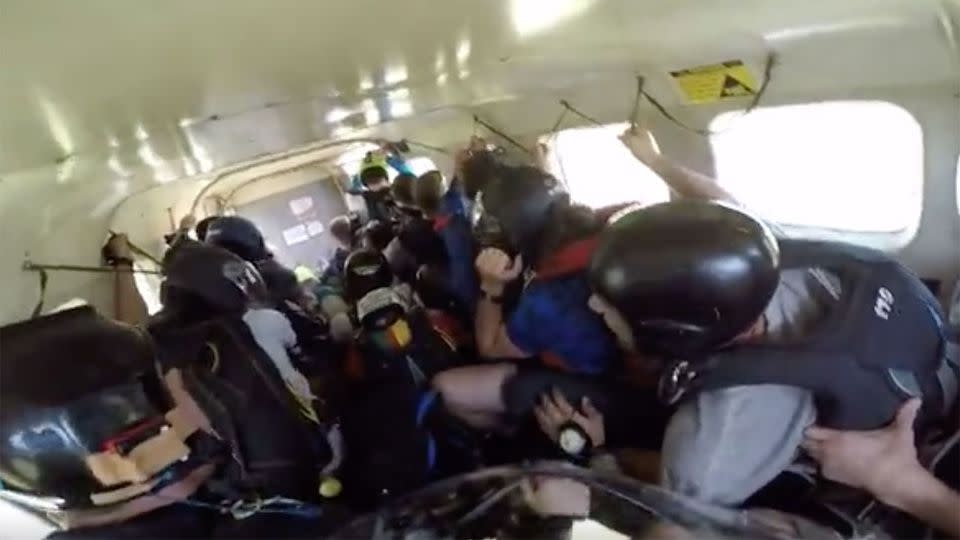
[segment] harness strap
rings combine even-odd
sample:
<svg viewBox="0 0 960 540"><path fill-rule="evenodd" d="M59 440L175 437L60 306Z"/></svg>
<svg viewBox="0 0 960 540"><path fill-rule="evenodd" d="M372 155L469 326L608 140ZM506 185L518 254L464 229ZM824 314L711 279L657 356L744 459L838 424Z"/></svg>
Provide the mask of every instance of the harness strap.
<svg viewBox="0 0 960 540"><path fill-rule="evenodd" d="M112 523L117 523L188 498L203 484L211 477L216 467L214 463L196 468L182 479L159 489L154 493L148 493L128 501L99 508L66 510L61 512L49 512L47 516L65 530L87 527L101 526Z"/></svg>
<svg viewBox="0 0 960 540"><path fill-rule="evenodd" d="M436 402L439 395L438 391L430 390L421 395L417 403L415 420L417 428L425 428L424 424L426 420L426 416L433 407ZM426 462L427 470L432 471L436 466L438 451L437 442L433 434L428 429L427 434L427 449Z"/></svg>
<svg viewBox="0 0 960 540"><path fill-rule="evenodd" d="M244 342L236 330L227 325L222 325L222 329L237 347L240 354L255 371L271 395L297 420L295 424L300 430L306 441L316 441L316 435L321 426L318 418L305 416L303 411L289 390L277 383L275 379L282 380L277 371L269 373L253 353L243 346ZM328 461L332 458L332 453L326 456L316 445L311 445L313 451L317 457ZM315 468L319 470L324 468L318 464ZM272 363L269 368L276 370Z"/></svg>
<svg viewBox="0 0 960 540"><path fill-rule="evenodd" d="M600 235L596 234L570 243L544 258L537 266L535 275L536 279L553 279L581 272L586 269L593 253L599 243Z"/></svg>
<svg viewBox="0 0 960 540"><path fill-rule="evenodd" d="M949 413L952 405L956 402L960 388L960 373L960 343L948 341L945 344L944 354L939 367L936 372L936 377L942 393L942 408L941 413L945 416Z"/></svg>
<svg viewBox="0 0 960 540"><path fill-rule="evenodd" d="M157 485L158 479L153 481L142 483L136 483L111 491L94 493L90 495L90 499L93 504L99 506L104 506L113 504L124 501L151 491Z"/></svg>

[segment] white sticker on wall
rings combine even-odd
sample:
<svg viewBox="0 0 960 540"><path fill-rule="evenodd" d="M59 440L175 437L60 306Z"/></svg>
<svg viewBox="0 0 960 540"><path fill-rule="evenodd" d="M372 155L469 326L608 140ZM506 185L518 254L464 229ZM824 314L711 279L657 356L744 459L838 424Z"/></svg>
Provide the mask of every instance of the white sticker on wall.
<svg viewBox="0 0 960 540"><path fill-rule="evenodd" d="M310 210L313 206L313 201L311 197L308 196L292 200L289 202L289 206L292 212L296 217L303 214Z"/></svg>
<svg viewBox="0 0 960 540"><path fill-rule="evenodd" d="M309 240L309 236L305 225L301 224L284 230L282 234L285 242L289 246L290 246Z"/></svg>
<svg viewBox="0 0 960 540"><path fill-rule="evenodd" d="M321 234L324 232L325 228L322 222L318 221L307 221L306 224L306 229L309 236L313 237Z"/></svg>

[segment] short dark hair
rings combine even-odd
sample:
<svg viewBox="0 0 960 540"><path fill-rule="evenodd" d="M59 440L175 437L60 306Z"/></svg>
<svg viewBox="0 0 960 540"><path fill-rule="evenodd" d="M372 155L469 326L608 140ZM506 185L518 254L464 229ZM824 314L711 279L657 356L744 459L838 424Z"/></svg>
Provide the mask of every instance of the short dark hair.
<svg viewBox="0 0 960 540"><path fill-rule="evenodd" d="M334 218L329 224L330 233L338 240L348 244L352 238L353 234L352 228L349 217L345 215L341 215Z"/></svg>
<svg viewBox="0 0 960 540"><path fill-rule="evenodd" d="M554 252L571 243L597 234L603 229L604 223L591 208L580 204L572 203L568 199L556 201L549 212L541 234L537 256L539 258Z"/></svg>
<svg viewBox="0 0 960 540"><path fill-rule="evenodd" d="M381 166L372 166L362 170L360 173L360 180L363 185L368 186L373 183L379 181L385 181L389 179L389 176L385 168Z"/></svg>
<svg viewBox="0 0 960 540"><path fill-rule="evenodd" d="M423 174L418 179L414 184L413 189L413 196L415 204L427 215L434 215L440 211L441 204L443 193L443 180L439 171L434 170Z"/></svg>
<svg viewBox="0 0 960 540"><path fill-rule="evenodd" d="M391 191L394 198L397 202L410 206L415 205L413 190L417 177L410 173L400 173L393 181Z"/></svg>

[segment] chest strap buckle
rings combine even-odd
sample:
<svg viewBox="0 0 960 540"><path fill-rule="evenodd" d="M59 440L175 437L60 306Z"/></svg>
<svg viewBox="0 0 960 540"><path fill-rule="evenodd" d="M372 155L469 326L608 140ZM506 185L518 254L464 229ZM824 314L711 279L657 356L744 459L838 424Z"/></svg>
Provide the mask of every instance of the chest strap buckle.
<svg viewBox="0 0 960 540"><path fill-rule="evenodd" d="M658 396L661 401L668 405L675 405L687 393L698 373L694 368L690 361L685 360L681 360L673 363L663 374L660 378L658 384Z"/></svg>

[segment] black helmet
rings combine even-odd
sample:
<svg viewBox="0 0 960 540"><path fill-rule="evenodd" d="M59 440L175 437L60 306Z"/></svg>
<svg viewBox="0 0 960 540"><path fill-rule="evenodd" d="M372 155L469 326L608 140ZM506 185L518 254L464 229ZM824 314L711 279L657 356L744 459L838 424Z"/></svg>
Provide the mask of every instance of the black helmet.
<svg viewBox="0 0 960 540"><path fill-rule="evenodd" d="M270 297L276 302L287 300L298 301L304 290L301 286L294 271L287 268L278 262L273 257L269 257L258 262L254 265L256 269L262 277L267 291Z"/></svg>
<svg viewBox="0 0 960 540"><path fill-rule="evenodd" d="M389 287L393 281L393 275L387 260L381 252L373 249L360 249L350 254L344 264L344 291L347 302L356 302L375 289Z"/></svg>
<svg viewBox="0 0 960 540"><path fill-rule="evenodd" d="M447 261L446 249L442 239L434 229L432 222L422 217L415 217L406 222L397 235L399 243L416 261L418 265L443 264Z"/></svg>
<svg viewBox="0 0 960 540"><path fill-rule="evenodd" d="M676 358L703 353L725 344L750 327L765 310L779 282L779 250L776 240L767 226L741 210L718 203L702 201L677 201L630 211L605 229L589 266L589 280L593 291L618 310L631 327L639 349Z"/></svg>
<svg viewBox="0 0 960 540"><path fill-rule="evenodd" d="M205 241L208 229L211 224L219 218L219 216L209 216L197 222L194 228L197 236L197 239L201 241Z"/></svg>
<svg viewBox="0 0 960 540"><path fill-rule="evenodd" d="M395 236L393 225L388 222L377 220L372 220L363 228L362 236L366 241L368 246L379 251L381 251L388 246Z"/></svg>
<svg viewBox="0 0 960 540"><path fill-rule="evenodd" d="M175 407L157 368L151 340L139 329L101 317L92 308L85 306L0 328L0 393L4 397L0 415L0 469L5 491L17 496L17 500L30 507L51 511L55 521L60 510L105 508L177 482L200 464L200 457L185 444L190 429L166 414Z"/></svg>
<svg viewBox="0 0 960 540"><path fill-rule="evenodd" d="M163 269L165 278L162 285L165 296L174 290L203 300L205 304L219 311L236 311L244 309L251 300L263 301L268 297L266 285L261 275L251 263L224 249L211 245L194 242L189 242L176 247L166 260Z"/></svg>
<svg viewBox="0 0 960 540"><path fill-rule="evenodd" d="M252 221L239 216L222 216L211 222L206 229L205 242L224 248L249 261L254 262L267 258L268 254L262 233Z"/></svg>
<svg viewBox="0 0 960 540"><path fill-rule="evenodd" d="M538 247L542 240L542 234L552 208L559 203L568 203L569 199L555 178L539 169L527 166L499 166L495 178L486 184L479 196L478 203L481 219L486 220L492 218L497 227L488 224L488 228L499 228L510 245L530 261L535 260L538 254Z"/></svg>

